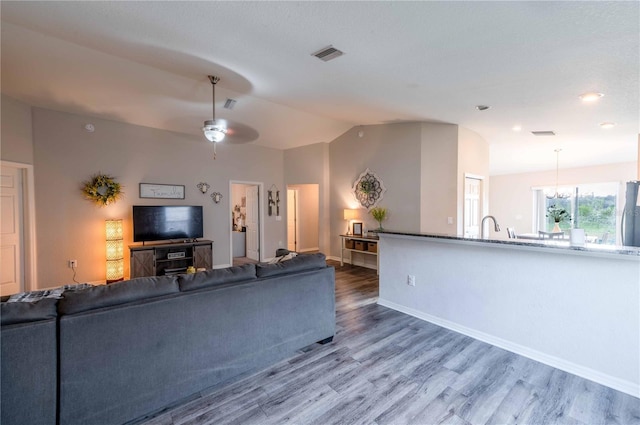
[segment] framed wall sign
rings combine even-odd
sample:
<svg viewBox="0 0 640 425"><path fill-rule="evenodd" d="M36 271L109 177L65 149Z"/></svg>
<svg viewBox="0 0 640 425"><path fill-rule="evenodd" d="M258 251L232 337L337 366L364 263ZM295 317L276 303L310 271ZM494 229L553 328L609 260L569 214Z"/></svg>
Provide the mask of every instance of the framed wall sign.
<svg viewBox="0 0 640 425"><path fill-rule="evenodd" d="M185 199L185 186L183 185L155 184L147 183L139 183L139 198L150 198L173 199Z"/></svg>
<svg viewBox="0 0 640 425"><path fill-rule="evenodd" d="M353 230L352 232L354 236L362 236L362 227L363 223L361 222L354 222L353 225Z"/></svg>

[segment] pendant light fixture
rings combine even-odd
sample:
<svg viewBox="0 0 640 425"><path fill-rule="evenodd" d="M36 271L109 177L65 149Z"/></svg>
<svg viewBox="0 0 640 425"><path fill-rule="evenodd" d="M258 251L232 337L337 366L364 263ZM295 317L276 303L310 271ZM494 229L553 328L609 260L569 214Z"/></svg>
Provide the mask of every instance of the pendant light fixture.
<svg viewBox="0 0 640 425"><path fill-rule="evenodd" d="M212 85L212 120L205 120L202 130L206 139L214 144L214 160L216 157L216 153L215 144L222 141L225 138L226 130L225 128L221 126L216 124L215 115L215 84L219 81L219 77L209 75L208 77Z"/></svg>
<svg viewBox="0 0 640 425"><path fill-rule="evenodd" d="M554 152L556 152L556 180L555 193L551 195L546 195L547 200L548 199L565 199L570 197L572 195L565 193L560 193L558 189L559 173L559 153L563 150L561 149L555 149Z"/></svg>

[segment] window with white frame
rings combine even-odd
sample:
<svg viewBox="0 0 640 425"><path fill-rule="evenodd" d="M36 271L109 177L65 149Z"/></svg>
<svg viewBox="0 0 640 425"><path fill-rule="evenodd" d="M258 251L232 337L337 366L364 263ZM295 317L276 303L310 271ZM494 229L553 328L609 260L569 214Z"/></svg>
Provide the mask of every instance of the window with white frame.
<svg viewBox="0 0 640 425"><path fill-rule="evenodd" d="M573 186L555 187L534 188L534 228L538 231L551 232L555 224L554 220L547 213L548 209L553 206L565 209L570 215L571 219L560 223L560 228L567 233L572 228L579 228L584 229L589 242L605 244L615 244L617 235L616 213L618 206L619 183L597 183L595 184L581 184Z"/></svg>

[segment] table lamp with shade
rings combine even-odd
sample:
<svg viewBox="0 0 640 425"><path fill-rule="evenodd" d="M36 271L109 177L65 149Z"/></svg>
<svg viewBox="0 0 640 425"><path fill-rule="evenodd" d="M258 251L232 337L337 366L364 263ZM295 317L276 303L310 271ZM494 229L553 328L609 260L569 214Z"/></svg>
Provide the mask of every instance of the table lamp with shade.
<svg viewBox="0 0 640 425"><path fill-rule="evenodd" d="M356 219L357 217L357 210L353 209L344 209L343 216L344 218L348 223L346 235L350 235L351 233L350 234L351 221Z"/></svg>

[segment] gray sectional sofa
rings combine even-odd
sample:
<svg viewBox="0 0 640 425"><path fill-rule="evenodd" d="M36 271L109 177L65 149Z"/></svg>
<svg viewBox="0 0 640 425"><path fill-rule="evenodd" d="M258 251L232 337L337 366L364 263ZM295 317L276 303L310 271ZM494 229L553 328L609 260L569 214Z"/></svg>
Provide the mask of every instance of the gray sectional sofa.
<svg viewBox="0 0 640 425"><path fill-rule="evenodd" d="M1 302L1 421L2 425L23 424L121 424L155 412L208 388L225 382L244 373L261 369L314 342L330 342L335 332L335 277L333 267L328 267L323 254L301 255L283 263L250 265L212 270L189 275L143 278L64 293L62 299L44 299L35 303Z"/></svg>

